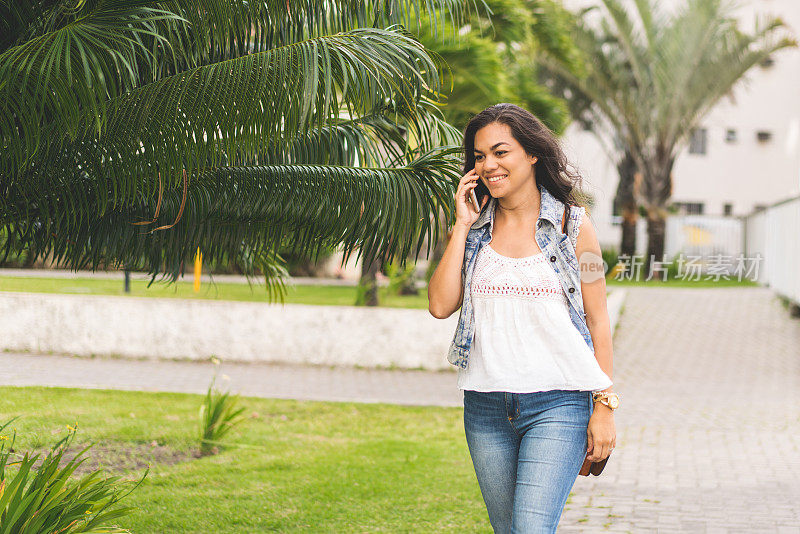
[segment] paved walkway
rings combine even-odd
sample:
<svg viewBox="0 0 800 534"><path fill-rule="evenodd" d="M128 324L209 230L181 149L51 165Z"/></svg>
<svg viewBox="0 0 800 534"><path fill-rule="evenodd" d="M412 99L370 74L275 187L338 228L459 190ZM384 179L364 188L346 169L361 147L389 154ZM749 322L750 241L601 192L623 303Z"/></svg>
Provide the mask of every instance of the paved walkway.
<svg viewBox="0 0 800 534"><path fill-rule="evenodd" d="M455 388L455 373L449 372L362 369L264 363L242 363L222 362L219 367L218 386L244 396L314 400L369 402L383 402L395 404L457 406L461 403L461 392ZM166 391L205 394L214 375L214 364L189 361L165 361L94 358L14 353L0 353L0 385L37 385L147 391Z"/></svg>
<svg viewBox="0 0 800 534"><path fill-rule="evenodd" d="M800 533L800 321L792 319L768 290L759 288L679 289L630 288L615 339L615 386L623 403L617 415L617 447L601 477L578 478L562 518L559 532L609 532ZM254 396L460 406L453 372L384 371L272 365L222 363L220 371L229 377L232 390ZM0 384L29 385L33 384L204 393L214 372L210 363L112 360L24 354L0 354Z"/></svg>
<svg viewBox="0 0 800 534"><path fill-rule="evenodd" d="M570 504L562 517L563 532L595 532L599 524L615 532L800 533L800 321L792 319L768 290L759 288L667 289L630 288L615 337L615 389L621 393L621 407L616 416L617 446L602 476L577 481Z"/></svg>

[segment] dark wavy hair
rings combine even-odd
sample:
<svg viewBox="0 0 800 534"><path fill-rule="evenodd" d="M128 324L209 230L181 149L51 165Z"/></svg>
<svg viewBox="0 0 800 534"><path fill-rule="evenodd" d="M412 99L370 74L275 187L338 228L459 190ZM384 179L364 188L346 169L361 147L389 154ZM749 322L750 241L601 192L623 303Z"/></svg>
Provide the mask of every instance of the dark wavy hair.
<svg viewBox="0 0 800 534"><path fill-rule="evenodd" d="M573 205L579 205L574 193L581 183L581 176L568 161L554 133L529 111L510 103L499 103L485 109L473 117L466 126L463 137L464 163L462 175L475 168L474 140L476 132L483 127L493 123L501 123L509 126L513 136L522 146L528 155L538 157L535 172L536 183L546 188L548 192L563 203ZM488 189L480 179L475 191L480 204L484 195L489 194Z"/></svg>

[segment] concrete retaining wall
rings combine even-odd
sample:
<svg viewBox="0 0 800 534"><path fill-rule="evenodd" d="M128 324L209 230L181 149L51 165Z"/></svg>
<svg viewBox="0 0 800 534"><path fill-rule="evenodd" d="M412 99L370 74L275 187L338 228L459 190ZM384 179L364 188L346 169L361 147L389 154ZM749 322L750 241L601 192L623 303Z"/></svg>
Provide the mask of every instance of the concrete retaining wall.
<svg viewBox="0 0 800 534"><path fill-rule="evenodd" d="M253 303L244 302L0 292L0 350L66 353L85 356L102 355L164 359L207 359L212 356L231 361L263 361L353 366L439 369L454 369L446 360L446 354L457 324L458 312L444 320L435 319L425 310ZM608 298L613 329L622 302L621 294Z"/></svg>

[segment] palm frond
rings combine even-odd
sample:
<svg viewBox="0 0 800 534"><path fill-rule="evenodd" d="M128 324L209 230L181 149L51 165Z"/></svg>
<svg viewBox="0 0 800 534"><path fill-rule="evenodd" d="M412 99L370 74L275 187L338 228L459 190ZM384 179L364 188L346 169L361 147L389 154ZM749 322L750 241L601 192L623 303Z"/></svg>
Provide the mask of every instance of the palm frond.
<svg viewBox="0 0 800 534"><path fill-rule="evenodd" d="M674 114L664 121L668 128L664 136L666 143L677 144L685 140L692 128L696 127L701 118L724 96L731 93L734 87L747 80L747 75L752 68L771 55L782 49L797 46L797 41L787 35L784 31L785 26L781 18L767 17L758 22L755 31L750 35L738 29L732 20L728 20L713 32L713 38L702 44L706 50L701 59L674 69L681 74L684 84L680 93L682 97L677 103L673 103ZM691 73L687 75L684 71L690 69Z"/></svg>
<svg viewBox="0 0 800 534"><path fill-rule="evenodd" d="M12 166L17 167L24 161L34 161L41 141L42 130L40 126L58 118L57 124L72 136L76 135L81 116L88 117L98 130L106 119L106 104L109 98L117 97L135 88L141 79L149 74L140 70L142 58L152 53L142 44L139 34L152 34L152 21L176 16L166 12L140 8L112 9L107 7L104 11L87 13L82 18L0 53L0 112L5 117L0 123L0 136Z"/></svg>
<svg viewBox="0 0 800 534"><path fill-rule="evenodd" d="M245 253L269 262L270 252L286 245L315 254L328 245L343 244L348 257L357 247L362 254L393 258L418 254L426 238L429 245L438 239L440 207L450 225L452 216L450 202L458 176L454 159L457 147L421 155L410 164L399 168L371 168L316 165L224 166L200 169L189 181L185 196L180 189L165 187L159 215L150 226L139 226L132 223L153 219L152 202L141 194L137 201L103 212L99 209L104 195L96 190L100 182L83 173L55 184L51 175L31 177L7 191L9 197L0 224L11 237L8 242L25 242L34 257L52 256L57 261L79 268L95 268L104 263L155 273L166 271L172 281L179 277L182 264L190 261L199 246L209 262L241 257ZM152 229L175 221L183 204L182 218L167 232ZM24 210L12 211L15 206L24 206Z"/></svg>
<svg viewBox="0 0 800 534"><path fill-rule="evenodd" d="M343 0L268 0L260 2L250 2L246 0L174 0L162 4L187 19L194 32L193 42L200 43L212 42L216 46L207 56L212 62L242 55L243 50L262 51L325 35L350 31L357 28L382 27L401 25L409 29L420 29L419 22L423 14L434 14L432 29L435 37L442 33L448 14L452 25L459 26L465 23L472 14L486 14L491 11L484 0L381 0L376 2Z"/></svg>
<svg viewBox="0 0 800 534"><path fill-rule="evenodd" d="M105 0L71 4L44 0L16 13L0 54L0 233L6 237L0 255L27 249L32 257L49 257L74 269L122 266L176 279L199 246L210 263L234 259L264 272L270 291L281 284L282 261L275 251L288 244L312 254L327 246L344 245L347 254L408 258L428 238L429 247L437 240L442 214L449 224L453 191L457 179L460 133L442 118L440 88L445 65L441 57L426 50L404 27L418 10L434 14L434 33L446 14L457 25L483 0L389 0L374 2L271 0L259 3L242 0Z"/></svg>
<svg viewBox="0 0 800 534"><path fill-rule="evenodd" d="M297 134L294 138L270 144L248 161L253 163L284 164L300 163L307 164L326 164L343 166L386 167L402 166L412 161L417 153L430 151L443 146L459 145L462 133L442 119L438 104L424 96L413 110L397 105L381 104L373 110L357 117L336 119L321 127L312 127L309 131ZM411 142L417 147L412 149Z"/></svg>
<svg viewBox="0 0 800 534"><path fill-rule="evenodd" d="M651 84L651 77L649 71L652 60L647 53L647 48L643 47L643 37L641 27L632 20L628 13L628 8L618 0L602 0L609 16L608 20L613 21L614 29L607 31L607 35L613 35L616 39L619 46L617 50L622 53L637 88L641 91L649 91ZM648 18L646 14L643 18Z"/></svg>
<svg viewBox="0 0 800 534"><path fill-rule="evenodd" d="M313 39L285 47L197 68L142 86L109 101L100 141L109 151L109 175L117 176L144 152L164 168L191 170L199 162L215 165L220 163L224 154L255 154L259 146L291 137L340 116L342 104L351 116L393 100L408 109L416 109L416 103L425 95L438 92L440 61L426 53L421 44L401 28L387 29L357 29L350 32ZM36 160L22 143L7 154L9 168L22 171L34 161L45 161L65 148L65 143L87 143L97 136L95 117L87 112L79 116L78 133L74 138L63 133L64 125L55 119L43 137L48 146ZM11 127L12 131L0 131L9 138L22 132L12 130L16 123L0 122L2 128ZM42 131L37 123L23 126L24 131Z"/></svg>

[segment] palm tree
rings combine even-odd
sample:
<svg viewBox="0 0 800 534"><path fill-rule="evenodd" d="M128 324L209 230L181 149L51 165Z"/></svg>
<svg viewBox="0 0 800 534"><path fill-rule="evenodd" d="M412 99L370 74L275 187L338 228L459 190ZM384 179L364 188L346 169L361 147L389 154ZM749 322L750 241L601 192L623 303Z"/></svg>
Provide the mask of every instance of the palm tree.
<svg viewBox="0 0 800 534"><path fill-rule="evenodd" d="M542 48L568 62L577 59L577 52L569 40L568 13L555 0L486 0L486 5L491 12L491 18L479 12L473 13L461 27L450 20L443 21L431 14L419 18L419 40L426 48L444 59L448 65L449 91L445 81L443 93L447 103L441 108L445 121L461 130L472 116L488 106L501 102L512 102L529 109L554 131L563 132L569 122L566 102L551 95L550 91L537 81L536 50ZM374 263L363 261L357 304L378 305L376 278L378 267ZM447 246L447 219L440 216L440 235L429 258L429 278ZM404 276L399 289L401 294L417 294L416 277L412 272L410 276ZM443 38L457 33L462 37L458 40ZM436 31L436 24L441 24L445 31Z"/></svg>
<svg viewBox="0 0 800 534"><path fill-rule="evenodd" d="M634 257L636 249L636 228L638 217L638 205L636 198L641 175L637 170L633 156L617 138L612 144L607 141L609 137L615 137L615 132L604 127L604 121L596 116L596 109L589 98L556 71L549 68L546 62L538 71L541 80L554 95L558 95L566 101L572 118L579 123L582 129L594 133L610 161L615 161L619 178L614 202L622 214L619 254ZM577 63L571 70L574 76L582 77L586 74L581 63ZM573 24L577 24L577 20L573 20Z"/></svg>
<svg viewBox="0 0 800 534"><path fill-rule="evenodd" d="M123 265L174 281L199 246L209 263L236 260L251 274L257 266L264 272L270 296L282 296L282 262L276 251L283 245L313 256L328 246L343 245L346 259L355 250L367 257L403 258L420 249L426 235L435 243L440 213L447 219L458 172L459 132L442 119L439 102L444 63L406 30L417 13L439 10L457 24L470 15L474 0L385 0L368 2L277 0L172 0L159 2L146 0L1 0L0 9L0 230L4 254L27 250L32 258L49 256L73 269Z"/></svg>
<svg viewBox="0 0 800 534"><path fill-rule="evenodd" d="M447 105L442 109L447 122L462 130L470 118L488 106L501 102L511 102L529 110L557 133L562 133L569 124L569 113L566 101L553 95L551 90L538 80L538 52L542 50L577 68L578 52L570 40L570 15L557 0L487 0L487 5L492 12L491 19L475 12L469 21L469 25L451 30L460 30L465 46L434 38L431 31L423 31L420 39L427 49L434 51L446 60L452 76L451 89L446 93ZM447 245L446 227L443 227L430 260L427 277L431 276ZM423 29L430 23L430 17L422 19Z"/></svg>
<svg viewBox="0 0 800 534"><path fill-rule="evenodd" d="M763 18L751 34L742 31L733 15L734 4L726 0L688 0L672 15L663 14L653 0L635 0L632 5L621 0L601 0L599 9L590 8L581 12L581 22L575 27L573 38L585 59L579 71L555 57L547 58L547 66L565 80L572 92L591 103L588 113L600 140L618 139L622 148L607 147L607 153L619 153L618 163L630 156L641 177L640 202L646 211L648 226L647 271L650 272L650 260L663 258L665 222L672 189L672 171L675 159L691 132L715 104L732 90L751 68L778 50L797 44L786 35L784 23L778 18Z"/></svg>
<svg viewBox="0 0 800 534"><path fill-rule="evenodd" d="M542 49L568 63L576 63L579 53L569 39L569 13L555 0L485 0L492 13L491 19L476 12L469 20L469 26L452 29L460 31L467 46L445 42L432 36L432 31L423 31L420 39L427 49L434 51L446 60L452 74L452 89L446 93L447 105L443 108L444 116L450 124L462 129L471 117L488 106L501 102L515 103L529 110L556 132L563 132L569 123L569 114L565 101L552 95L549 89L537 80L537 52ZM431 23L428 17L422 20L424 28Z"/></svg>

